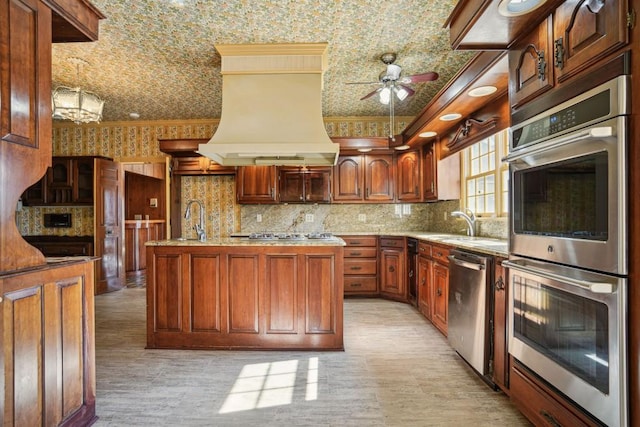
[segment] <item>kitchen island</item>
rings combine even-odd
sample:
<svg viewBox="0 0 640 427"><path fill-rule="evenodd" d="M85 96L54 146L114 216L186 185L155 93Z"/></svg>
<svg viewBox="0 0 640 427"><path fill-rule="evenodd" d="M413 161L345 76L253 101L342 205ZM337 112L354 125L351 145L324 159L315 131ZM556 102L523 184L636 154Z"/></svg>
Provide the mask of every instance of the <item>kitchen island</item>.
<svg viewBox="0 0 640 427"><path fill-rule="evenodd" d="M327 239L255 240L238 237L204 240L175 240L147 241L147 348L196 349L313 350L343 350L343 251L344 241L336 236Z"/></svg>

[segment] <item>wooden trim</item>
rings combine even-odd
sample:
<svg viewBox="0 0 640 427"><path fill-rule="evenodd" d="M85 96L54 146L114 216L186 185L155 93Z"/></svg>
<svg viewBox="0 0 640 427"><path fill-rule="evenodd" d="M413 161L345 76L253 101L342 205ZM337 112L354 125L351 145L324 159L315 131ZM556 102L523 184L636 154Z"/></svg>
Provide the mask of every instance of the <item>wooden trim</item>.
<svg viewBox="0 0 640 427"><path fill-rule="evenodd" d="M487 134L495 128L499 120L499 117L493 117L486 120L480 120L472 118L468 118L458 129L453 138L445 144L449 150L456 150L457 146L464 146L467 138L478 138ZM479 129L476 131L473 129Z"/></svg>

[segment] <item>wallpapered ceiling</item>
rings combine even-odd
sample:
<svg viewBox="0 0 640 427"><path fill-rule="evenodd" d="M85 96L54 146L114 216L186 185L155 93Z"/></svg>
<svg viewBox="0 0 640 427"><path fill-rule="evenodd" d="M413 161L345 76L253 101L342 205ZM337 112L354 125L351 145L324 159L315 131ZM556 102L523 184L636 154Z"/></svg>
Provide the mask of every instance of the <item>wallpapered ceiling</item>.
<svg viewBox="0 0 640 427"><path fill-rule="evenodd" d="M98 42L57 44L53 46L53 85L81 86L105 98L104 121L130 120L128 113L137 112L142 120L166 120L211 119L220 117L221 97L220 57L213 46L222 43L328 43L328 68L324 75L323 117L385 116L389 111L373 97L363 101L358 99L378 87L374 85L347 85L346 82L378 82L378 75L386 68L379 58L383 52L396 52L405 76L434 70L441 75L437 82L413 84L416 95L397 105L395 114L414 117L474 53L450 50L448 30L443 25L455 5L456 0L399 0L391 2L367 0L231 0L222 2L211 0L90 0L107 18L100 23L100 36ZM77 69L69 57L80 57L90 64Z"/></svg>

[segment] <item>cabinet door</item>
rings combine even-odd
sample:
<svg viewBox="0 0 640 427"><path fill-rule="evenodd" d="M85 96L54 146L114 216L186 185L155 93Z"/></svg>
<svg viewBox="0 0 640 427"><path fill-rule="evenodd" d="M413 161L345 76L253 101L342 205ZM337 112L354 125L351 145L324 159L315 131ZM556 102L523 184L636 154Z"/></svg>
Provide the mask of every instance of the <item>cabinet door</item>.
<svg viewBox="0 0 640 427"><path fill-rule="evenodd" d="M239 203L277 203L277 178L275 166L246 166L238 168L237 177L237 199Z"/></svg>
<svg viewBox="0 0 640 427"><path fill-rule="evenodd" d="M421 201L420 176L420 157L418 151L410 151L397 156L397 198L401 201Z"/></svg>
<svg viewBox="0 0 640 427"><path fill-rule="evenodd" d="M304 197L306 202L325 203L329 203L331 200L331 172L330 168L325 170L315 170L305 173L305 188Z"/></svg>
<svg viewBox="0 0 640 427"><path fill-rule="evenodd" d="M335 201L363 201L364 175L363 156L339 156L337 164L334 167L334 193L333 197Z"/></svg>
<svg viewBox="0 0 640 427"><path fill-rule="evenodd" d="M381 265L380 269L381 289L381 293L396 299L406 300L405 267L406 263L404 250L400 249L392 249L389 248L381 250Z"/></svg>
<svg viewBox="0 0 640 427"><path fill-rule="evenodd" d="M70 158L60 157L54 157L52 160L52 165L46 172L47 182L46 186L48 191L47 198L48 203L61 204L67 204L72 203L73 192L72 186L73 182L72 167L72 161Z"/></svg>
<svg viewBox="0 0 640 427"><path fill-rule="evenodd" d="M279 191L280 201L283 202L299 203L304 202L305 185L304 181L305 175L297 170L286 170L280 169L279 182L280 186Z"/></svg>
<svg viewBox="0 0 640 427"><path fill-rule="evenodd" d="M24 206L35 206L44 205L47 200L46 176L25 190L21 197Z"/></svg>
<svg viewBox="0 0 640 427"><path fill-rule="evenodd" d="M495 264L494 284L493 288L494 300L494 311L493 315L494 321L493 339L494 345L493 376L494 381L502 390L508 390L508 374L509 370L508 359L509 361L507 341L508 333L507 329L508 321L508 299L507 270L501 265L502 259L497 258Z"/></svg>
<svg viewBox="0 0 640 427"><path fill-rule="evenodd" d="M509 98L513 107L517 107L553 87L553 41L552 32L553 28L552 17L548 16L537 28L519 42L514 48L509 50Z"/></svg>
<svg viewBox="0 0 640 427"><path fill-rule="evenodd" d="M372 201L394 201L394 186L393 157L391 154L387 155L365 155L365 200Z"/></svg>
<svg viewBox="0 0 640 427"><path fill-rule="evenodd" d="M449 271L447 267L435 262L433 265L433 301L432 322L446 337L447 333L448 311L448 295Z"/></svg>
<svg viewBox="0 0 640 427"><path fill-rule="evenodd" d="M419 255L418 260L417 278L418 306L419 311L428 319L431 319L432 294L433 290L432 283L432 261L425 257Z"/></svg>
<svg viewBox="0 0 640 427"><path fill-rule="evenodd" d="M570 78L628 43L628 28L626 24L626 18L628 11L627 1L600 1L568 0L556 9L554 20L555 54L556 60L556 78L559 83Z"/></svg>
<svg viewBox="0 0 640 427"><path fill-rule="evenodd" d="M81 204L93 204L94 196L94 158L89 157L85 158L83 157L74 160L73 163L73 202Z"/></svg>
<svg viewBox="0 0 640 427"><path fill-rule="evenodd" d="M423 179L424 199L425 201L436 200L437 198L436 180L437 176L437 158L435 150L435 143L433 143L423 149Z"/></svg>

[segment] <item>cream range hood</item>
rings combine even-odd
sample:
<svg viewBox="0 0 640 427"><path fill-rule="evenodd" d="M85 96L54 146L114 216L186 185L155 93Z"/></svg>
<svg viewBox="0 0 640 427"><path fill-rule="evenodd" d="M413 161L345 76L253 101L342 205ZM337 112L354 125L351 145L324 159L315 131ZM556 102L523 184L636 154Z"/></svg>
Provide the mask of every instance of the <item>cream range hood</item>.
<svg viewBox="0 0 640 427"><path fill-rule="evenodd" d="M215 45L222 58L222 111L219 126L210 141L199 145L199 153L224 166L271 165L289 165L330 166L336 163L339 152L339 144L333 143L327 134L322 116L321 100L323 81L323 72L326 67L326 43L309 44Z"/></svg>

